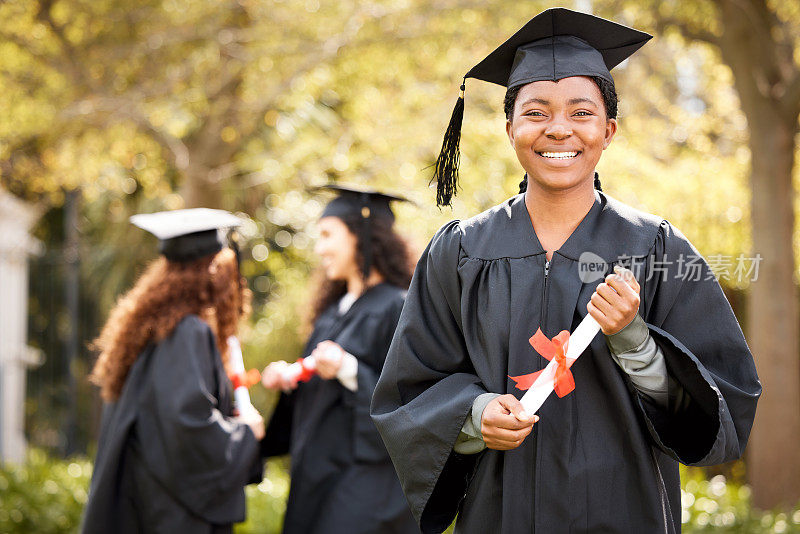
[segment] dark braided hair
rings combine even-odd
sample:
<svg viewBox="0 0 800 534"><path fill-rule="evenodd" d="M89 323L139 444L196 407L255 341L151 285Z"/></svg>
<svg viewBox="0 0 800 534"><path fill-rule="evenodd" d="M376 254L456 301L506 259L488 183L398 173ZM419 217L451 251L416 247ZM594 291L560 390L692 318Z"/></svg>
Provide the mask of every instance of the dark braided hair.
<svg viewBox="0 0 800 534"><path fill-rule="evenodd" d="M618 110L618 96L613 82L598 76L591 77L591 79L598 87L602 96L608 120L609 119L616 119ZM513 117L514 106L519 92L523 86L519 85L508 89L505 95L504 102L504 110L507 120L511 121ZM519 186L519 194L524 193L527 189L527 172ZM595 189L603 191L601 185L598 174L595 172L594 183Z"/></svg>

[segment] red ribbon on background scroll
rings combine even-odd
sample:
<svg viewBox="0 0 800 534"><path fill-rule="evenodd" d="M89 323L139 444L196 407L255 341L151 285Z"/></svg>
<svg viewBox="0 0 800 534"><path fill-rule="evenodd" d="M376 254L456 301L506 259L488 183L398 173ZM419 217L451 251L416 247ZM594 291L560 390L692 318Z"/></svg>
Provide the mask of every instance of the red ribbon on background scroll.
<svg viewBox="0 0 800 534"><path fill-rule="evenodd" d="M539 328L536 333L529 340L530 344L541 356L550 361L555 358L557 365L554 382L554 391L560 399L575 389L574 378L569 368L574 361L567 362L566 353L570 333L566 330L562 331L551 340L544 335ZM541 370L536 372L515 377L509 376L516 383L516 387L521 390L526 390L530 388L542 372Z"/></svg>
<svg viewBox="0 0 800 534"><path fill-rule="evenodd" d="M297 377L298 382L306 382L310 380L316 373L315 368L311 368L306 365L304 358L298 358L297 363L299 363L302 369L301 373Z"/></svg>
<svg viewBox="0 0 800 534"><path fill-rule="evenodd" d="M245 373L231 374L229 377L233 385L234 390L240 387L250 388L251 386L261 382L261 375L257 369L252 369Z"/></svg>

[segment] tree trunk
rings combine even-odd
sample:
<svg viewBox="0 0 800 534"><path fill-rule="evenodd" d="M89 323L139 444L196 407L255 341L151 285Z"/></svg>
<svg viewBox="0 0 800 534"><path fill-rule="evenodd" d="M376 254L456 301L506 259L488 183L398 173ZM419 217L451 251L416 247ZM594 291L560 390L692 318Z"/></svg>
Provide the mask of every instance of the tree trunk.
<svg viewBox="0 0 800 534"><path fill-rule="evenodd" d="M761 508L794 505L800 497L800 343L798 336L800 321L797 289L793 276L795 264L792 243L794 223L793 212L794 191L792 185L794 127L786 124L785 117L777 117L763 109L759 128L752 128L750 145L752 153L752 227L754 251L762 256L758 281L753 284L748 306L749 328L748 336L764 391L759 404L748 457L749 478L753 487L754 503ZM763 119L771 115L775 121L767 124Z"/></svg>
<svg viewBox="0 0 800 534"><path fill-rule="evenodd" d="M227 142L222 138L222 133L226 127L231 127L238 133L242 128L229 112L216 110L216 108L229 111L234 104L238 87L241 80L239 76L226 86L226 93L219 96L215 105L215 113L209 113L197 131L183 141L188 151L188 164L184 171L180 191L186 208L204 207L213 208L226 208L222 185L226 177L224 173L239 149L239 144L235 142Z"/></svg>
<svg viewBox="0 0 800 534"><path fill-rule="evenodd" d="M208 176L210 171L206 166L191 160L189 165L184 171L180 189L180 193L184 201L184 208L191 208L204 207L211 208L222 208L222 200L219 193L210 182ZM195 154L190 154L191 158Z"/></svg>
<svg viewBox="0 0 800 534"><path fill-rule="evenodd" d="M717 1L720 8L722 33L719 43L723 58L733 71L736 88L749 125L752 174L750 182L752 193L751 207L753 252L761 256L758 280L752 285L748 302L748 341L754 355L763 390L748 448L748 478L753 488L754 504L763 509L794 505L800 497L800 318L797 287L794 279L795 263L793 251L794 205L795 194L792 181L794 162L794 139L797 132L797 103L786 101L787 80L797 79L798 70L791 57L791 48L775 41L775 18L763 0L727 1Z"/></svg>

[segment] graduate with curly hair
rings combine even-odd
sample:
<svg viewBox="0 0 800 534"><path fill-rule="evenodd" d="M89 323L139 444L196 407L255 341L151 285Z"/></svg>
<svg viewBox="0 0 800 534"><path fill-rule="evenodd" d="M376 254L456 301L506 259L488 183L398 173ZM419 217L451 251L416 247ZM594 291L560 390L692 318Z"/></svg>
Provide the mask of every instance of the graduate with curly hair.
<svg viewBox="0 0 800 534"><path fill-rule="evenodd" d="M90 378L100 389L105 404L97 455L82 529L84 533L190 532L223 534L245 518L245 484L261 480L262 468L258 444L264 433L263 419L251 406L234 417L229 358L229 338L235 335L238 322L249 313L250 294L238 267L238 251L230 247L225 229L237 227L241 220L222 210L193 209L134 216L131 222L159 236L161 256L152 262L129 292L120 298L94 345L101 351Z"/></svg>

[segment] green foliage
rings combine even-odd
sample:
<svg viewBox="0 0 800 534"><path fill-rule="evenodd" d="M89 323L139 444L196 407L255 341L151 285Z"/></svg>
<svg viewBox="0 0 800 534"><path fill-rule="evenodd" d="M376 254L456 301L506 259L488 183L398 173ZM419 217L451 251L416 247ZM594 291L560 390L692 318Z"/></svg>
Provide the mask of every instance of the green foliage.
<svg viewBox="0 0 800 534"><path fill-rule="evenodd" d="M58 534L76 531L79 526L82 510L87 500L89 483L92 469L91 463L87 459L76 458L65 460L58 460L48 457L42 450L30 450L27 461L24 465L0 464L0 532L10 534L35 532L39 534Z"/></svg>
<svg viewBox="0 0 800 534"><path fill-rule="evenodd" d="M682 484L681 496L683 532L689 534L710 533L752 534L761 533L800 533L800 502L792 511L786 512L781 511L761 512L752 509L750 501L751 491L749 486L731 483L722 475L716 475L709 480L705 477L702 468L682 468L681 476Z"/></svg>
<svg viewBox="0 0 800 534"><path fill-rule="evenodd" d="M113 243L133 210L175 208L195 198L252 215L263 240L275 253L308 263L307 232L316 210L302 208L286 194L329 179L362 182L411 192L421 205L400 208L399 225L421 244L447 219L472 215L514 194L522 172L506 139L502 109L503 88L468 80L462 153L462 192L453 210L437 211L425 186L464 72L534 13L557 2L496 2L478 6L460 1L388 0L325 2L289 0L268 4L243 0L237 5L186 0L98 2L28 0L0 7L0 43L8 53L0 56L0 79L11 115L0 118L0 182L21 196L59 205L62 188L83 187L90 217L87 222L98 242ZM710 46L688 43L673 33L663 32L657 46L645 46L635 61L614 70L621 99L620 132L599 166L607 191L634 206L663 214L684 231L704 254L749 252L746 123L733 87L731 73ZM658 11L620 0L593 1L597 14L636 24L657 34ZM300 239L276 246L273 239L282 230ZM272 217L270 211L287 209L294 217Z"/></svg>
<svg viewBox="0 0 800 534"><path fill-rule="evenodd" d="M286 500L288 496L289 485L288 466L285 459L271 459L266 463L264 480L257 485L251 485L246 488L247 500L247 522L235 525L234 534L277 534L281 533Z"/></svg>
<svg viewBox="0 0 800 534"><path fill-rule="evenodd" d="M32 449L25 465L17 466L9 464L0 466L0 532L11 534L35 532L39 534L76 532L79 526L82 510L86 502L92 467L90 462L83 458L60 460L49 457L42 450ZM790 512L777 511L761 512L750 509L750 487L730 482L721 474L707 479L702 468L681 468L682 487L681 494L683 532L689 534L711 533L752 534L800 533L800 504ZM247 521L235 526L235 534L279 534L281 528L289 486L287 458L270 459L266 464L264 480L260 484L247 486Z"/></svg>
<svg viewBox="0 0 800 534"><path fill-rule="evenodd" d="M91 462L84 458L74 458L63 460L50 457L42 450L32 448L24 465L0 464L0 531L4 534L64 534L78 531L84 506L87 500L92 468ZM248 520L235 526L236 534L280 534L289 484L285 459L271 459L266 464L264 481L257 485L251 485L246 488Z"/></svg>

